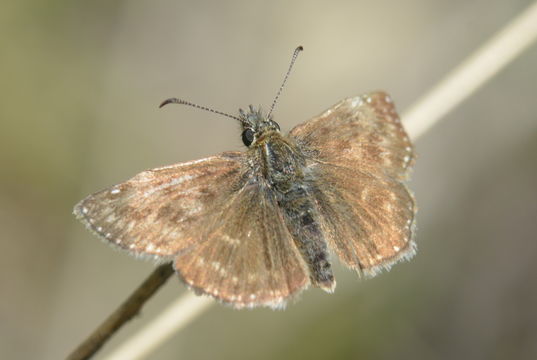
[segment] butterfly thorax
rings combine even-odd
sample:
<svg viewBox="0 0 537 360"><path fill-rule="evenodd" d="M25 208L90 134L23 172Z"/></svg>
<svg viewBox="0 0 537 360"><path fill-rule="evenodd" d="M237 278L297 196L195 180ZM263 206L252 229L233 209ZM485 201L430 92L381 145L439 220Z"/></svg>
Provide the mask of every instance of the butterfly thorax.
<svg viewBox="0 0 537 360"><path fill-rule="evenodd" d="M284 194L292 190L294 185L303 185L305 180L305 173L306 167L305 160L300 151L294 146L283 138L279 132L272 132L263 136L257 144L257 151L260 156L263 167L263 175L272 188Z"/></svg>
<svg viewBox="0 0 537 360"><path fill-rule="evenodd" d="M248 147L250 153L255 160L253 163L262 165L261 171L264 177L272 187L280 191L285 192L289 190L293 182L301 182L303 178L303 169L305 166L305 161L297 146L281 135L279 125L269 117L265 116L260 109L256 109L250 104L248 113L240 109L239 111L242 127L242 138L244 145Z"/></svg>

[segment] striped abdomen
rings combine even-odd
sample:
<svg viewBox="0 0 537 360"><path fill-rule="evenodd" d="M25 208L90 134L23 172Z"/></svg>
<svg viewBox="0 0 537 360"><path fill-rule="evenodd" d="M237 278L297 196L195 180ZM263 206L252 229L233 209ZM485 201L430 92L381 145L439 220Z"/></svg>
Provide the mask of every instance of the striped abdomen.
<svg viewBox="0 0 537 360"><path fill-rule="evenodd" d="M263 147L263 153L265 168L265 176L277 194L278 203L283 213L287 227L310 270L310 277L313 284L329 292L334 291L335 281L332 272L327 246L318 219L318 215L311 197L308 184L304 177L305 162L301 154L296 151L291 144L282 141L266 142Z"/></svg>

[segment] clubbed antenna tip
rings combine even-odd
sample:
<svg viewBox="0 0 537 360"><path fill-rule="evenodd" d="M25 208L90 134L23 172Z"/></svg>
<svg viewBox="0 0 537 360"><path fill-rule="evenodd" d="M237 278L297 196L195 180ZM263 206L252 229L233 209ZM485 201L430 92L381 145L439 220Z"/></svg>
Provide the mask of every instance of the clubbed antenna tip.
<svg viewBox="0 0 537 360"><path fill-rule="evenodd" d="M166 105L172 103L180 103L180 100L176 98L171 98L164 100L159 106L159 108L161 108Z"/></svg>
<svg viewBox="0 0 537 360"><path fill-rule="evenodd" d="M289 67L289 68L279 89L270 108L267 118L271 118L270 117L279 97L291 72L292 69L298 55L302 50L303 52L303 46L298 46L294 51Z"/></svg>

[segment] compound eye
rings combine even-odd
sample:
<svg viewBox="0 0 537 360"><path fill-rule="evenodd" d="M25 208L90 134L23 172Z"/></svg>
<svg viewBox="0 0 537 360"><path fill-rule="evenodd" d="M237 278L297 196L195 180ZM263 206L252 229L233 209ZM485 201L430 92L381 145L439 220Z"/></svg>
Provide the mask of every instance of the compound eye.
<svg viewBox="0 0 537 360"><path fill-rule="evenodd" d="M249 128L248 128L244 130L242 134L242 140L245 146L249 147L252 143L254 140L255 134L253 130Z"/></svg>

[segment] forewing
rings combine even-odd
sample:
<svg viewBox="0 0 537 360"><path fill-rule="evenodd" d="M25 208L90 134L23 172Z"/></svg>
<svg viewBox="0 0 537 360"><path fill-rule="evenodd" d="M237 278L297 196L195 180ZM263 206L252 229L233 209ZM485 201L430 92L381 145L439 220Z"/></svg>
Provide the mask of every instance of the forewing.
<svg viewBox="0 0 537 360"><path fill-rule="evenodd" d="M285 225L281 212L271 191L263 180L252 178L239 192L220 214L207 225L204 236L205 240L176 258L174 265L184 282L199 292L206 294L237 308L261 306L280 308L284 306L286 301L308 286L310 282L308 270L293 241Z"/></svg>
<svg viewBox="0 0 537 360"><path fill-rule="evenodd" d="M316 175L317 181L313 193L321 218L321 222L330 247L334 250L344 264L368 276L374 276L381 270L390 268L392 264L402 259L408 259L415 254L415 244L413 240L414 222L416 209L413 197L403 184L387 176L379 176L356 169L318 163L311 165L311 169Z"/></svg>
<svg viewBox="0 0 537 360"><path fill-rule="evenodd" d="M402 179L406 177L414 159L414 155L412 145L401 123L391 99L385 92L375 92L343 100L320 115L295 127L289 134L305 149L311 151L319 160L329 163L354 169L359 168L372 173L383 173L395 178Z"/></svg>
<svg viewBox="0 0 537 360"><path fill-rule="evenodd" d="M165 258L170 257L200 241L200 231L206 221L221 212L225 204L230 202L236 192L236 186L242 177L241 153L228 152L208 158L145 171L125 182L89 196L76 205L74 213L86 226L104 240L136 255L151 255Z"/></svg>

